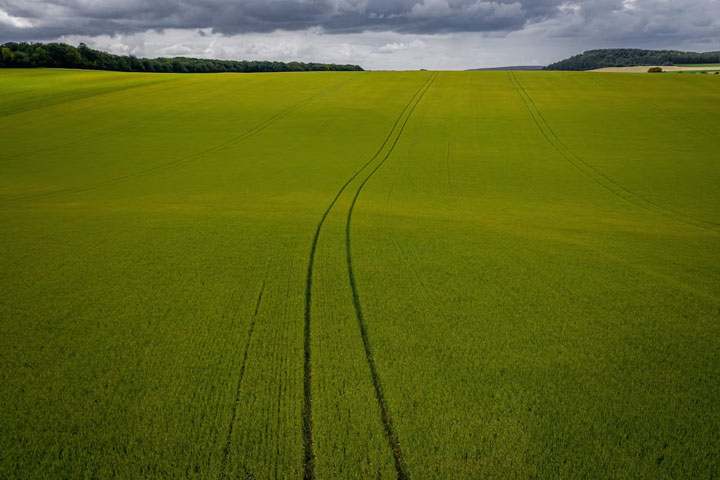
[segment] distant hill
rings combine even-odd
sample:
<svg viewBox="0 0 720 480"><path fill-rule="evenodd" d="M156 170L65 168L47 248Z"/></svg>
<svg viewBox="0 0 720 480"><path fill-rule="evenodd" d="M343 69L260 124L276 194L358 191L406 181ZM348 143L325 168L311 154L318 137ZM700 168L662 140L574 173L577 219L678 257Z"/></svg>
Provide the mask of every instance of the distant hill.
<svg viewBox="0 0 720 480"><path fill-rule="evenodd" d="M720 63L720 52L708 52L702 53L667 50L619 49L600 49L596 50L590 50L583 53L549 65L544 69L549 70L582 71L610 67L621 67L655 65L695 64L712 63Z"/></svg>
<svg viewBox="0 0 720 480"><path fill-rule="evenodd" d="M115 55L93 49L82 43L77 47L62 43L20 43L11 42L0 45L0 67L30 68L35 67L88 69L118 71L182 73L209 73L232 72L246 73L259 72L326 71L360 71L364 69L356 65L342 65L319 63L261 61L242 61L203 59L182 57L150 59Z"/></svg>
<svg viewBox="0 0 720 480"><path fill-rule="evenodd" d="M501 67L480 68L470 69L466 71L526 71L541 70L546 67L540 66L503 66Z"/></svg>

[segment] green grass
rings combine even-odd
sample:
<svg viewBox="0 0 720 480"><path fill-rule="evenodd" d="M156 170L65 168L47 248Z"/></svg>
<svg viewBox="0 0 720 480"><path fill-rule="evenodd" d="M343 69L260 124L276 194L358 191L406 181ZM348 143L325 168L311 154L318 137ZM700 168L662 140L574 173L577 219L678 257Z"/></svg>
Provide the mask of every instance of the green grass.
<svg viewBox="0 0 720 480"><path fill-rule="evenodd" d="M0 70L0 223L0 478L399 478L715 478L720 476L720 243L720 91L711 75L661 76L544 72L448 72L171 75L37 70Z"/></svg>

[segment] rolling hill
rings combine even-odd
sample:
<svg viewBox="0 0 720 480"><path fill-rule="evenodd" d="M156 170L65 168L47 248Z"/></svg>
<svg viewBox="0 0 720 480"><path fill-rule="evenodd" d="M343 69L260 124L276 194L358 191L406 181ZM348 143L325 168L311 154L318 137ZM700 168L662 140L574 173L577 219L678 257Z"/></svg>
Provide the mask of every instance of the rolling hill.
<svg viewBox="0 0 720 480"><path fill-rule="evenodd" d="M629 75L551 72L350 72L184 75L36 69L0 69L0 131L4 132L0 159L0 477L5 478L529 478L714 478L720 461L720 188L720 90L717 77L694 75Z"/></svg>
<svg viewBox="0 0 720 480"><path fill-rule="evenodd" d="M677 64L711 64L720 62L720 52L708 52L702 53L665 50L619 49L600 49L596 50L590 50L583 53L549 65L544 69L549 70L580 71L585 70L592 70L611 67L650 66L666 66Z"/></svg>

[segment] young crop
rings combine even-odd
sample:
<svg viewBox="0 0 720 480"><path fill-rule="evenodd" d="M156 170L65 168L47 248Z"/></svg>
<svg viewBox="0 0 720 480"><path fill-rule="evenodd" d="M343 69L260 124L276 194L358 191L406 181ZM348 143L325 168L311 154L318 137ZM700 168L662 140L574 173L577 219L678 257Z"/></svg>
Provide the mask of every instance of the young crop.
<svg viewBox="0 0 720 480"><path fill-rule="evenodd" d="M715 160L720 131L720 95L712 76L536 72L340 72L240 75L177 75L11 69L0 71L0 128L6 137L0 156L0 405L0 478L504 478L712 478L718 475L720 352L720 208L720 165Z"/></svg>

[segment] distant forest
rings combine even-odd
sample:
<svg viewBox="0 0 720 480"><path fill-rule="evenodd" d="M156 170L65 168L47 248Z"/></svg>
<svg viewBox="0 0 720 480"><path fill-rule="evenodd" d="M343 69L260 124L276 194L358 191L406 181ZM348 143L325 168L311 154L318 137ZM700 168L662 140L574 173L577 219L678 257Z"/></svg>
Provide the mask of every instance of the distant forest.
<svg viewBox="0 0 720 480"><path fill-rule="evenodd" d="M702 53L665 50L621 49L600 49L596 50L590 50L583 53L549 65L544 68L548 70L578 71L609 67L644 66L648 65L667 66L678 64L720 63L720 52L708 52Z"/></svg>
<svg viewBox="0 0 720 480"><path fill-rule="evenodd" d="M242 73L265 72L324 71L363 71L358 65L342 65L318 63L260 61L235 61L204 59L181 57L152 59L115 55L93 49L82 43L77 47L62 43L19 43L11 42L0 45L0 67L30 68L35 67L87 69L134 72L197 73L237 72Z"/></svg>

